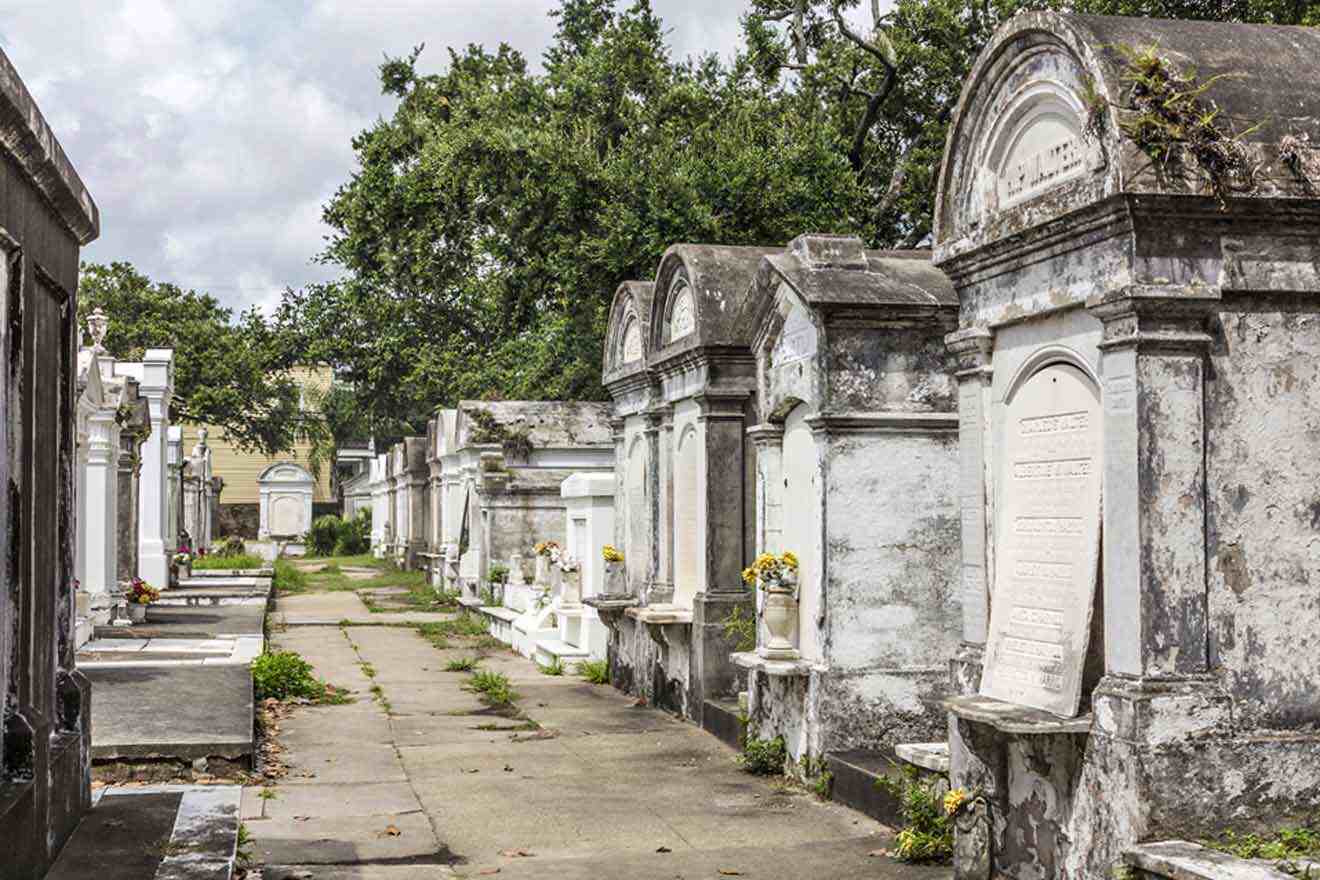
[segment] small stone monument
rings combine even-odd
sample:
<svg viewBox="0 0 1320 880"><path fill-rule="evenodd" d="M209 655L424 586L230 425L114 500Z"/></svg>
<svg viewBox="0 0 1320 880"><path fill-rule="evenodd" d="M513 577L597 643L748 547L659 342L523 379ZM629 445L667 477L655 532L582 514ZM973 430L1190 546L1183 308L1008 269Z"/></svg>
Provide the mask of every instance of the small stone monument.
<svg viewBox="0 0 1320 880"><path fill-rule="evenodd" d="M315 483L311 473L295 462L280 462L267 467L258 478L260 501L259 541L273 540L298 544L311 527L313 498Z"/></svg>

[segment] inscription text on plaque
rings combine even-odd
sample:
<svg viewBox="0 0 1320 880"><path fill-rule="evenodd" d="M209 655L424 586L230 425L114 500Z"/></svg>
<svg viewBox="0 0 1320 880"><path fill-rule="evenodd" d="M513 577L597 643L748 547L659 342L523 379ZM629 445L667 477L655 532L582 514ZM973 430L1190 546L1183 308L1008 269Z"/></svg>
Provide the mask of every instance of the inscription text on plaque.
<svg viewBox="0 0 1320 880"><path fill-rule="evenodd" d="M1001 480L995 533L996 567L985 665L981 687L982 695L1071 717L1077 714L1090 633L1098 568L1101 500L1102 417L1099 392L1094 383L1078 368L1058 363L1039 370L1024 383L1006 407L998 472Z"/></svg>

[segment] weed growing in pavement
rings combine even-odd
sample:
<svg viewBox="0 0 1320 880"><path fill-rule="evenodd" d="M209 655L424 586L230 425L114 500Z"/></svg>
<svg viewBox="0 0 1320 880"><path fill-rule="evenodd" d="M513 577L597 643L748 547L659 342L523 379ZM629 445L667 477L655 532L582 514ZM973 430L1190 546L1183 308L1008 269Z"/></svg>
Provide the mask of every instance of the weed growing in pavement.
<svg viewBox="0 0 1320 880"><path fill-rule="evenodd" d="M374 679L376 676L376 671L373 665L367 661L359 661L359 665L364 674L369 678Z"/></svg>
<svg viewBox="0 0 1320 880"><path fill-rule="evenodd" d="M277 595L283 595L306 592L309 587L308 575L288 560L281 558L275 560L273 564L274 575L272 581L272 586Z"/></svg>
<svg viewBox="0 0 1320 880"><path fill-rule="evenodd" d="M763 739L753 738L746 741L743 754L737 759L744 770L754 775L770 776L783 774L787 755L786 745L782 736L778 736L773 739Z"/></svg>
<svg viewBox="0 0 1320 880"><path fill-rule="evenodd" d="M554 658L550 664L537 664L540 672L545 675L552 676L563 676L565 672L565 666L561 658Z"/></svg>
<svg viewBox="0 0 1320 880"><path fill-rule="evenodd" d="M371 692L374 698L385 712L388 715L393 715L392 706L379 684L374 684L371 688Z"/></svg>
<svg viewBox="0 0 1320 880"><path fill-rule="evenodd" d="M576 673L592 684L603 685L610 683L610 672L608 662L604 660L589 660L578 663Z"/></svg>
<svg viewBox="0 0 1320 880"><path fill-rule="evenodd" d="M473 657L465 657L452 660L447 663L444 671L453 672L471 672L475 670L479 662L479 658Z"/></svg>
<svg viewBox="0 0 1320 880"><path fill-rule="evenodd" d="M266 786L261 788L258 796L264 800L272 800L278 798L278 794L273 787Z"/></svg>
<svg viewBox="0 0 1320 880"><path fill-rule="evenodd" d="M507 676L501 673L485 670L479 670L473 673L465 688L478 694L484 703L493 707L510 706L520 697L513 689Z"/></svg>
<svg viewBox="0 0 1320 880"><path fill-rule="evenodd" d="M284 700L294 698L333 702L338 700L341 692L314 677L312 665L294 651L267 651L256 658L251 665L255 698L259 700L271 699Z"/></svg>

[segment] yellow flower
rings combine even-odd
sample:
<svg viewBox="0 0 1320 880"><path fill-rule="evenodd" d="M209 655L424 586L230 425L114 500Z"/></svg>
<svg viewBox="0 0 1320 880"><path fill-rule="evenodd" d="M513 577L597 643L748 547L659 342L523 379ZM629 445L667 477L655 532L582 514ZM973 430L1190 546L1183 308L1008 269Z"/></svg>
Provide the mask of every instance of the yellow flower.
<svg viewBox="0 0 1320 880"><path fill-rule="evenodd" d="M967 790L959 788L950 790L944 797L943 802L943 806L947 815L951 816L955 815L967 799Z"/></svg>
<svg viewBox="0 0 1320 880"><path fill-rule="evenodd" d="M754 569L749 567L743 570L741 574L742 579L746 584L751 585L755 584L758 575Z"/></svg>
<svg viewBox="0 0 1320 880"><path fill-rule="evenodd" d="M912 829L904 829L898 833L896 840L897 845L896 852L897 856L901 859L910 858L913 854L915 848L916 836Z"/></svg>
<svg viewBox="0 0 1320 880"><path fill-rule="evenodd" d="M604 561L613 563L624 561L624 556L619 550L612 545L605 545L602 550Z"/></svg>
<svg viewBox="0 0 1320 880"><path fill-rule="evenodd" d="M789 551L787 551L782 554L782 562L789 568L795 570L799 569L799 561L795 554Z"/></svg>

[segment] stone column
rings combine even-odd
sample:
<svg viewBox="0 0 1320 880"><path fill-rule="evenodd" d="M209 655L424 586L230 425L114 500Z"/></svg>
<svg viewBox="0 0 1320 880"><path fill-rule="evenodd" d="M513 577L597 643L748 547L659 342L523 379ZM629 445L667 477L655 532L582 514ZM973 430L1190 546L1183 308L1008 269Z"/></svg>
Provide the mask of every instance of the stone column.
<svg viewBox="0 0 1320 880"><path fill-rule="evenodd" d="M121 587L137 575L139 554L139 511L138 488L141 466L140 451L141 439L137 434L125 431L121 433L118 480L118 523L117 584Z"/></svg>
<svg viewBox="0 0 1320 880"><path fill-rule="evenodd" d="M1206 477L1205 371L1212 338L1206 329L1208 319L1220 300L1201 291L1190 297L1179 289L1130 288L1087 305L1105 323L1101 365L1104 378L1104 500L1103 552L1106 672L1110 675L1171 678L1207 672Z"/></svg>
<svg viewBox="0 0 1320 880"><path fill-rule="evenodd" d="M960 502L962 565L961 571L962 647L953 662L954 683L960 694L969 694L978 691L984 650L988 632L990 589L993 572L993 544L988 540L989 532L993 452L991 423L993 371L991 365L994 337L990 331L978 327L951 333L945 338L948 349L955 359L959 392Z"/></svg>
<svg viewBox="0 0 1320 880"><path fill-rule="evenodd" d="M115 409L104 409L89 417L84 477L81 485L85 494L80 504L82 511L82 556L84 563L84 578L81 587L90 596L90 609L94 611L108 608L112 604L111 595L117 588L118 480L119 426L115 422Z"/></svg>
<svg viewBox="0 0 1320 880"><path fill-rule="evenodd" d="M706 593L734 593L741 597L746 594L740 576L744 565L744 553L748 511L744 510L746 461L745 456L747 394L727 396L702 395L699 399L701 406L700 423L704 426L706 482L704 486L706 569Z"/></svg>
<svg viewBox="0 0 1320 880"><path fill-rule="evenodd" d="M672 601L674 592L673 578L675 553L672 521L673 499L673 408L666 405L646 412L644 432L648 449L647 472L648 489L647 496L651 501L651 560L645 600L647 604L660 604Z"/></svg>
<svg viewBox="0 0 1320 880"><path fill-rule="evenodd" d="M760 424L747 429L747 435L755 444L757 483L755 489L756 504L755 549L757 554L782 546L782 461L783 427L776 424Z"/></svg>
<svg viewBox="0 0 1320 880"><path fill-rule="evenodd" d="M173 389L173 351L169 349L150 349L144 355L140 394L147 399L152 430L142 449L142 476L139 513L140 531L139 574L149 583L158 587L168 584L173 538L168 532L170 515L167 464L167 437L169 426L169 407Z"/></svg>
<svg viewBox="0 0 1320 880"><path fill-rule="evenodd" d="M615 514L612 544L625 553L628 546L628 539L626 533L628 518L628 504L626 478L627 469L626 420L617 416L610 419L611 438L614 450Z"/></svg>

